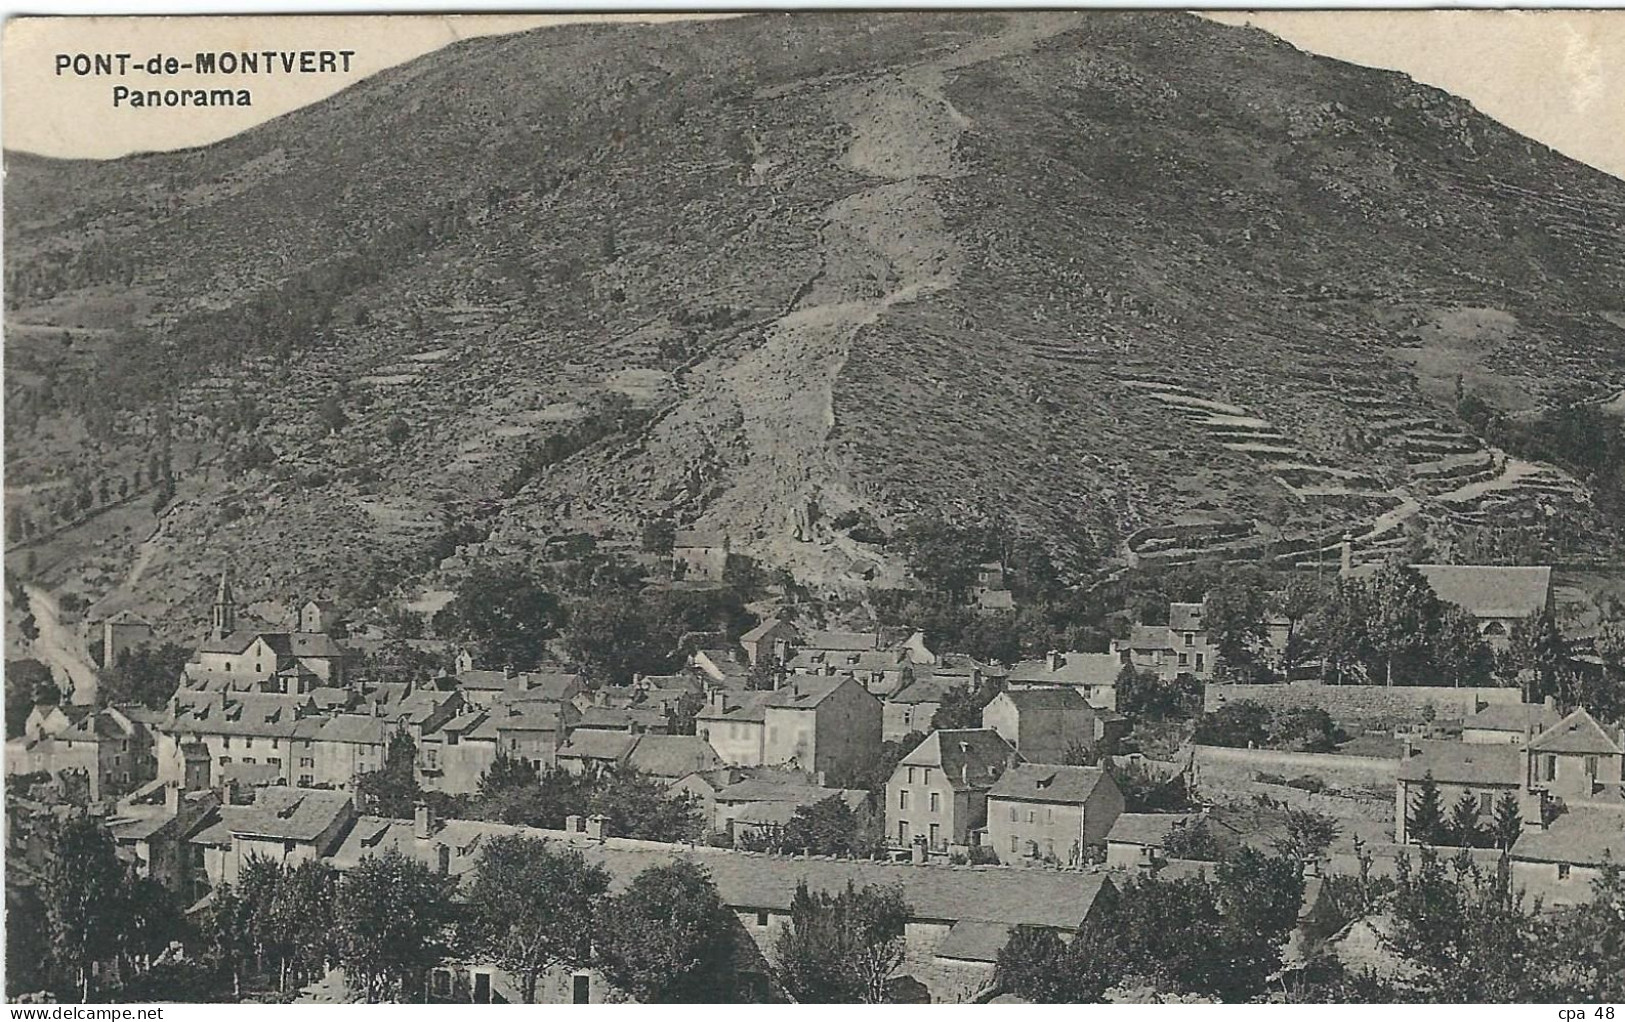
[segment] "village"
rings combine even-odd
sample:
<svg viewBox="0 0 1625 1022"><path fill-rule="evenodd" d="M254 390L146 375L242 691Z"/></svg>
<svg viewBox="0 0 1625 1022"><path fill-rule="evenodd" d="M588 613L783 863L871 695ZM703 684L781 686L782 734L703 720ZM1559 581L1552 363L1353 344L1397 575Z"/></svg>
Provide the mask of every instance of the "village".
<svg viewBox="0 0 1625 1022"><path fill-rule="evenodd" d="M1432 976L1392 892L1422 884L1500 885L1548 923L1618 895L1625 829L1619 624L1610 621L1578 641L1557 633L1551 568L1358 560L1348 544L1314 594L1289 576L1274 592L1224 581L1196 600L1167 602L1094 650L1044 650L1003 662L941 645L927 628L812 628L789 606L735 632L689 635L672 673L615 672L546 654L536 664L482 661L479 644L350 631L344 610L312 598L279 627L244 616L227 571L218 580L210 620L166 697L143 704L68 694L36 704L6 750L10 918L44 910L62 848L78 849L167 906L139 948L84 938L78 981L84 990L185 968L269 1000L409 999L483 1003L694 999L972 1001L1285 997L1427 989ZM378 869L391 886L427 884L421 932L367 967L332 945L306 953L267 920L284 897L316 897L312 920L343 914L348 881ZM1134 905L1206 891L1220 907L1240 889L1276 909L1243 927L1254 964L1219 981L1158 943ZM651 912L634 930L671 925L651 891L688 885L715 903L714 953L694 975L654 977L662 948L632 947L624 924L608 934L581 919ZM726 535L678 529L671 543L669 574L689 587L724 589L735 576ZM819 912L869 935L882 952L863 976L810 976L807 961L845 953L815 944ZM957 600L972 618L1010 614L1023 590L1005 563L966 564ZM96 623L101 663L126 666L156 643L151 624L124 612ZM579 931L544 954L516 955L504 941L522 924L545 929L565 920ZM1108 930L1123 949L1109 967L1068 960ZM534 887L587 882L573 917ZM384 648L416 650L409 666L379 667ZM1056 975L1093 977L1057 991Z"/></svg>

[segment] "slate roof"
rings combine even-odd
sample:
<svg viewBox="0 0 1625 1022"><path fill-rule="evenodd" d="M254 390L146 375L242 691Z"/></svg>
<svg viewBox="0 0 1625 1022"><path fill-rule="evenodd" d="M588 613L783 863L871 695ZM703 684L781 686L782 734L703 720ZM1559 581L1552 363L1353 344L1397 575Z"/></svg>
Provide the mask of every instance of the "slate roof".
<svg viewBox="0 0 1625 1022"><path fill-rule="evenodd" d="M1107 834L1107 842L1160 847L1165 845L1168 835L1175 827L1184 826L1200 818L1200 814L1186 813L1121 813Z"/></svg>
<svg viewBox="0 0 1625 1022"><path fill-rule="evenodd" d="M1444 741L1425 741L1416 743L1417 754L1402 762L1397 777L1405 781L1421 781L1430 771L1435 781L1442 783L1511 787L1519 785L1523 772L1523 750L1517 746L1492 744L1473 744Z"/></svg>
<svg viewBox="0 0 1625 1022"><path fill-rule="evenodd" d="M638 706L616 707L593 706L584 711L576 724L577 730L598 730L614 732L626 732L636 725L648 728L665 726L667 718L664 712L657 707Z"/></svg>
<svg viewBox="0 0 1625 1022"><path fill-rule="evenodd" d="M881 648L880 633L873 632L813 631L807 634L801 644L804 649L831 651L852 651L875 650Z"/></svg>
<svg viewBox="0 0 1625 1022"><path fill-rule="evenodd" d="M1551 589L1551 567L1528 567L1418 564L1412 566L1422 574L1440 599L1460 606L1480 618L1524 618L1547 607Z"/></svg>
<svg viewBox="0 0 1625 1022"><path fill-rule="evenodd" d="M772 708L797 709L813 709L845 683L857 684L843 675L799 675L793 674L786 677L780 688L769 692L765 706Z"/></svg>
<svg viewBox="0 0 1625 1022"><path fill-rule="evenodd" d="M551 702L535 702L506 706L506 713L500 708L489 717L499 732L512 730L533 731L557 731L565 724L562 720L562 704Z"/></svg>
<svg viewBox="0 0 1625 1022"><path fill-rule="evenodd" d="M1059 766L1028 764L1018 764L1006 770L988 794L989 799L998 798L1036 802L1078 804L1085 803L1107 776L1105 770L1099 767Z"/></svg>
<svg viewBox="0 0 1625 1022"><path fill-rule="evenodd" d="M1489 731L1522 733L1532 726L1537 734L1557 723L1561 717L1558 713L1542 704L1517 703L1513 704L1491 704L1464 719L1463 728Z"/></svg>
<svg viewBox="0 0 1625 1022"><path fill-rule="evenodd" d="M1607 859L1617 864L1625 862L1625 813L1611 809L1577 808L1558 816L1546 830L1529 830L1520 835L1511 851L1512 858L1521 860L1598 866Z"/></svg>
<svg viewBox="0 0 1625 1022"><path fill-rule="evenodd" d="M951 786L957 790L980 790L992 787L1011 763L1020 761L1019 756L995 730L984 729L955 729L934 731L918 746L900 761L900 766L928 766L940 768Z"/></svg>
<svg viewBox="0 0 1625 1022"><path fill-rule="evenodd" d="M1012 702L1021 714L1033 713L1038 715L1069 710L1076 711L1089 711L1089 705L1074 687L1048 687L1047 688L1011 689L1005 691L995 698L1004 698Z"/></svg>
<svg viewBox="0 0 1625 1022"><path fill-rule="evenodd" d="M221 818L230 833L256 837L309 842L317 838L353 807L348 793L327 790L280 787L267 787L257 790L255 804L244 806L221 806Z"/></svg>
<svg viewBox="0 0 1625 1022"><path fill-rule="evenodd" d="M623 732L602 730L578 729L571 733L569 740L557 751L557 757L562 758L618 762L624 758L636 742L638 736Z"/></svg>
<svg viewBox="0 0 1625 1022"><path fill-rule="evenodd" d="M357 744L386 745L395 727L393 721L375 716L342 712L329 717L321 726L315 737L319 740Z"/></svg>
<svg viewBox="0 0 1625 1022"><path fill-rule="evenodd" d="M1535 752L1593 755L1620 755L1622 750L1618 740L1603 729L1584 708L1577 708L1557 723L1533 738L1528 745Z"/></svg>
<svg viewBox="0 0 1625 1022"><path fill-rule="evenodd" d="M948 692L965 684L967 679L960 677L942 677L930 674L925 674L916 668L915 681L886 698L887 702L915 705L933 703L940 703Z"/></svg>
<svg viewBox="0 0 1625 1022"><path fill-rule="evenodd" d="M1170 603L1168 627L1175 631L1201 631L1203 627L1202 621L1203 603Z"/></svg>
<svg viewBox="0 0 1625 1022"><path fill-rule="evenodd" d="M471 821L448 821L430 842L414 840L412 821L362 817L328 861L340 870L351 867L367 855L381 855L392 847L433 866L437 858L436 844L444 844L453 850L448 872L461 877L472 871L483 843L491 837L509 833L540 837L576 848L590 861L604 866L612 876L611 892L623 890L640 871L683 858L702 866L711 876L724 903L737 910L788 911L798 883L805 881L812 891L836 893L852 882L854 886L899 884L916 920L953 923L965 919L1010 925L1026 924L1073 930L1086 918L1096 898L1112 881L1103 873L997 867L959 867L842 859L777 856L612 838L602 842L579 835Z"/></svg>
<svg viewBox="0 0 1625 1022"><path fill-rule="evenodd" d="M765 691L731 691L724 694L722 709L709 702L696 716L696 720L753 721L760 722L765 720L765 713L767 698L770 693Z"/></svg>
<svg viewBox="0 0 1625 1022"><path fill-rule="evenodd" d="M643 773L658 777L679 778L693 773L716 769L724 763L707 741L692 735L644 735L637 736L627 759L628 765Z"/></svg>
<svg viewBox="0 0 1625 1022"><path fill-rule="evenodd" d="M839 673L860 672L881 672L900 669L908 663L901 649L888 650L868 650L848 652L811 651L804 650L795 654L787 664L788 670L808 673L818 671L827 666Z"/></svg>
<svg viewBox="0 0 1625 1022"><path fill-rule="evenodd" d="M183 691L173 697L173 710L158 727L173 733L203 733L260 737L291 737L305 721L300 715L314 711L314 704L308 697L261 693L228 693L224 698L218 693Z"/></svg>
<svg viewBox="0 0 1625 1022"><path fill-rule="evenodd" d="M1137 624L1132 627L1130 637L1125 641L1129 649L1139 650L1172 649L1172 641L1167 626Z"/></svg>
<svg viewBox="0 0 1625 1022"><path fill-rule="evenodd" d="M756 626L744 633L741 637L741 643L753 644L764 637L775 628L789 623L775 617L770 617L763 620ZM790 626L793 630L794 625Z"/></svg>
<svg viewBox="0 0 1625 1022"><path fill-rule="evenodd" d="M954 960L992 963L996 962L1014 927L1010 924L967 919L961 919L953 924L934 952L936 957Z"/></svg>

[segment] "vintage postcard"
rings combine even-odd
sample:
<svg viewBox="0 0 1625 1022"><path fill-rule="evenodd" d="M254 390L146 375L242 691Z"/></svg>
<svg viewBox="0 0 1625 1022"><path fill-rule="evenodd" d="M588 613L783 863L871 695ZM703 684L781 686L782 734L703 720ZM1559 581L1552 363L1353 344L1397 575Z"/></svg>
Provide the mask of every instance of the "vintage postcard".
<svg viewBox="0 0 1625 1022"><path fill-rule="evenodd" d="M1625 980L1625 15L1617 12L994 10L11 19L4 30L5 999L38 1004L639 1003L1577 1003L1607 1022Z"/></svg>

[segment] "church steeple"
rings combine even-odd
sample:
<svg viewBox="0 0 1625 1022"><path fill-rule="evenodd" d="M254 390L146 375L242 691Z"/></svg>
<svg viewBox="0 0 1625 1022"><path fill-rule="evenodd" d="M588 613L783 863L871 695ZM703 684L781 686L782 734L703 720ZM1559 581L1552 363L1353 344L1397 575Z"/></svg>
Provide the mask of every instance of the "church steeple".
<svg viewBox="0 0 1625 1022"><path fill-rule="evenodd" d="M212 637L217 640L222 639L236 630L236 606L230 585L229 568L222 572L212 614Z"/></svg>

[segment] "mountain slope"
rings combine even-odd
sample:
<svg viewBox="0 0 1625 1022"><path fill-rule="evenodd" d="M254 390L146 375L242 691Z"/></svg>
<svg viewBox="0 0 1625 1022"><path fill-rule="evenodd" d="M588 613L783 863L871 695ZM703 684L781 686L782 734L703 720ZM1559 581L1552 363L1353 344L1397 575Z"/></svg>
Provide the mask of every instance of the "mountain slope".
<svg viewBox="0 0 1625 1022"><path fill-rule="evenodd" d="M1420 524L1438 535L1524 520L1565 537L1598 535L1584 485L1560 470L1484 448L1456 416L1458 389L1516 413L1625 386L1625 185L1510 133L1460 101L1397 76L1305 55L1267 36L1177 14L771 15L656 29L580 27L460 43L214 147L96 164L7 157L9 501L40 521L34 552L93 598L183 618L196 613L208 571L229 560L255 595L276 601L315 590L366 600L438 566L459 540L517 553L570 529L631 537L656 515L726 529L738 547L811 580L838 581L854 556L879 560L881 585L902 581L903 564L831 527L836 513L859 508L890 526L917 512L1013 520L1082 571L1107 561L1306 553L1352 531L1373 552ZM59 534L63 500L168 448L178 497L155 521L136 503Z"/></svg>

